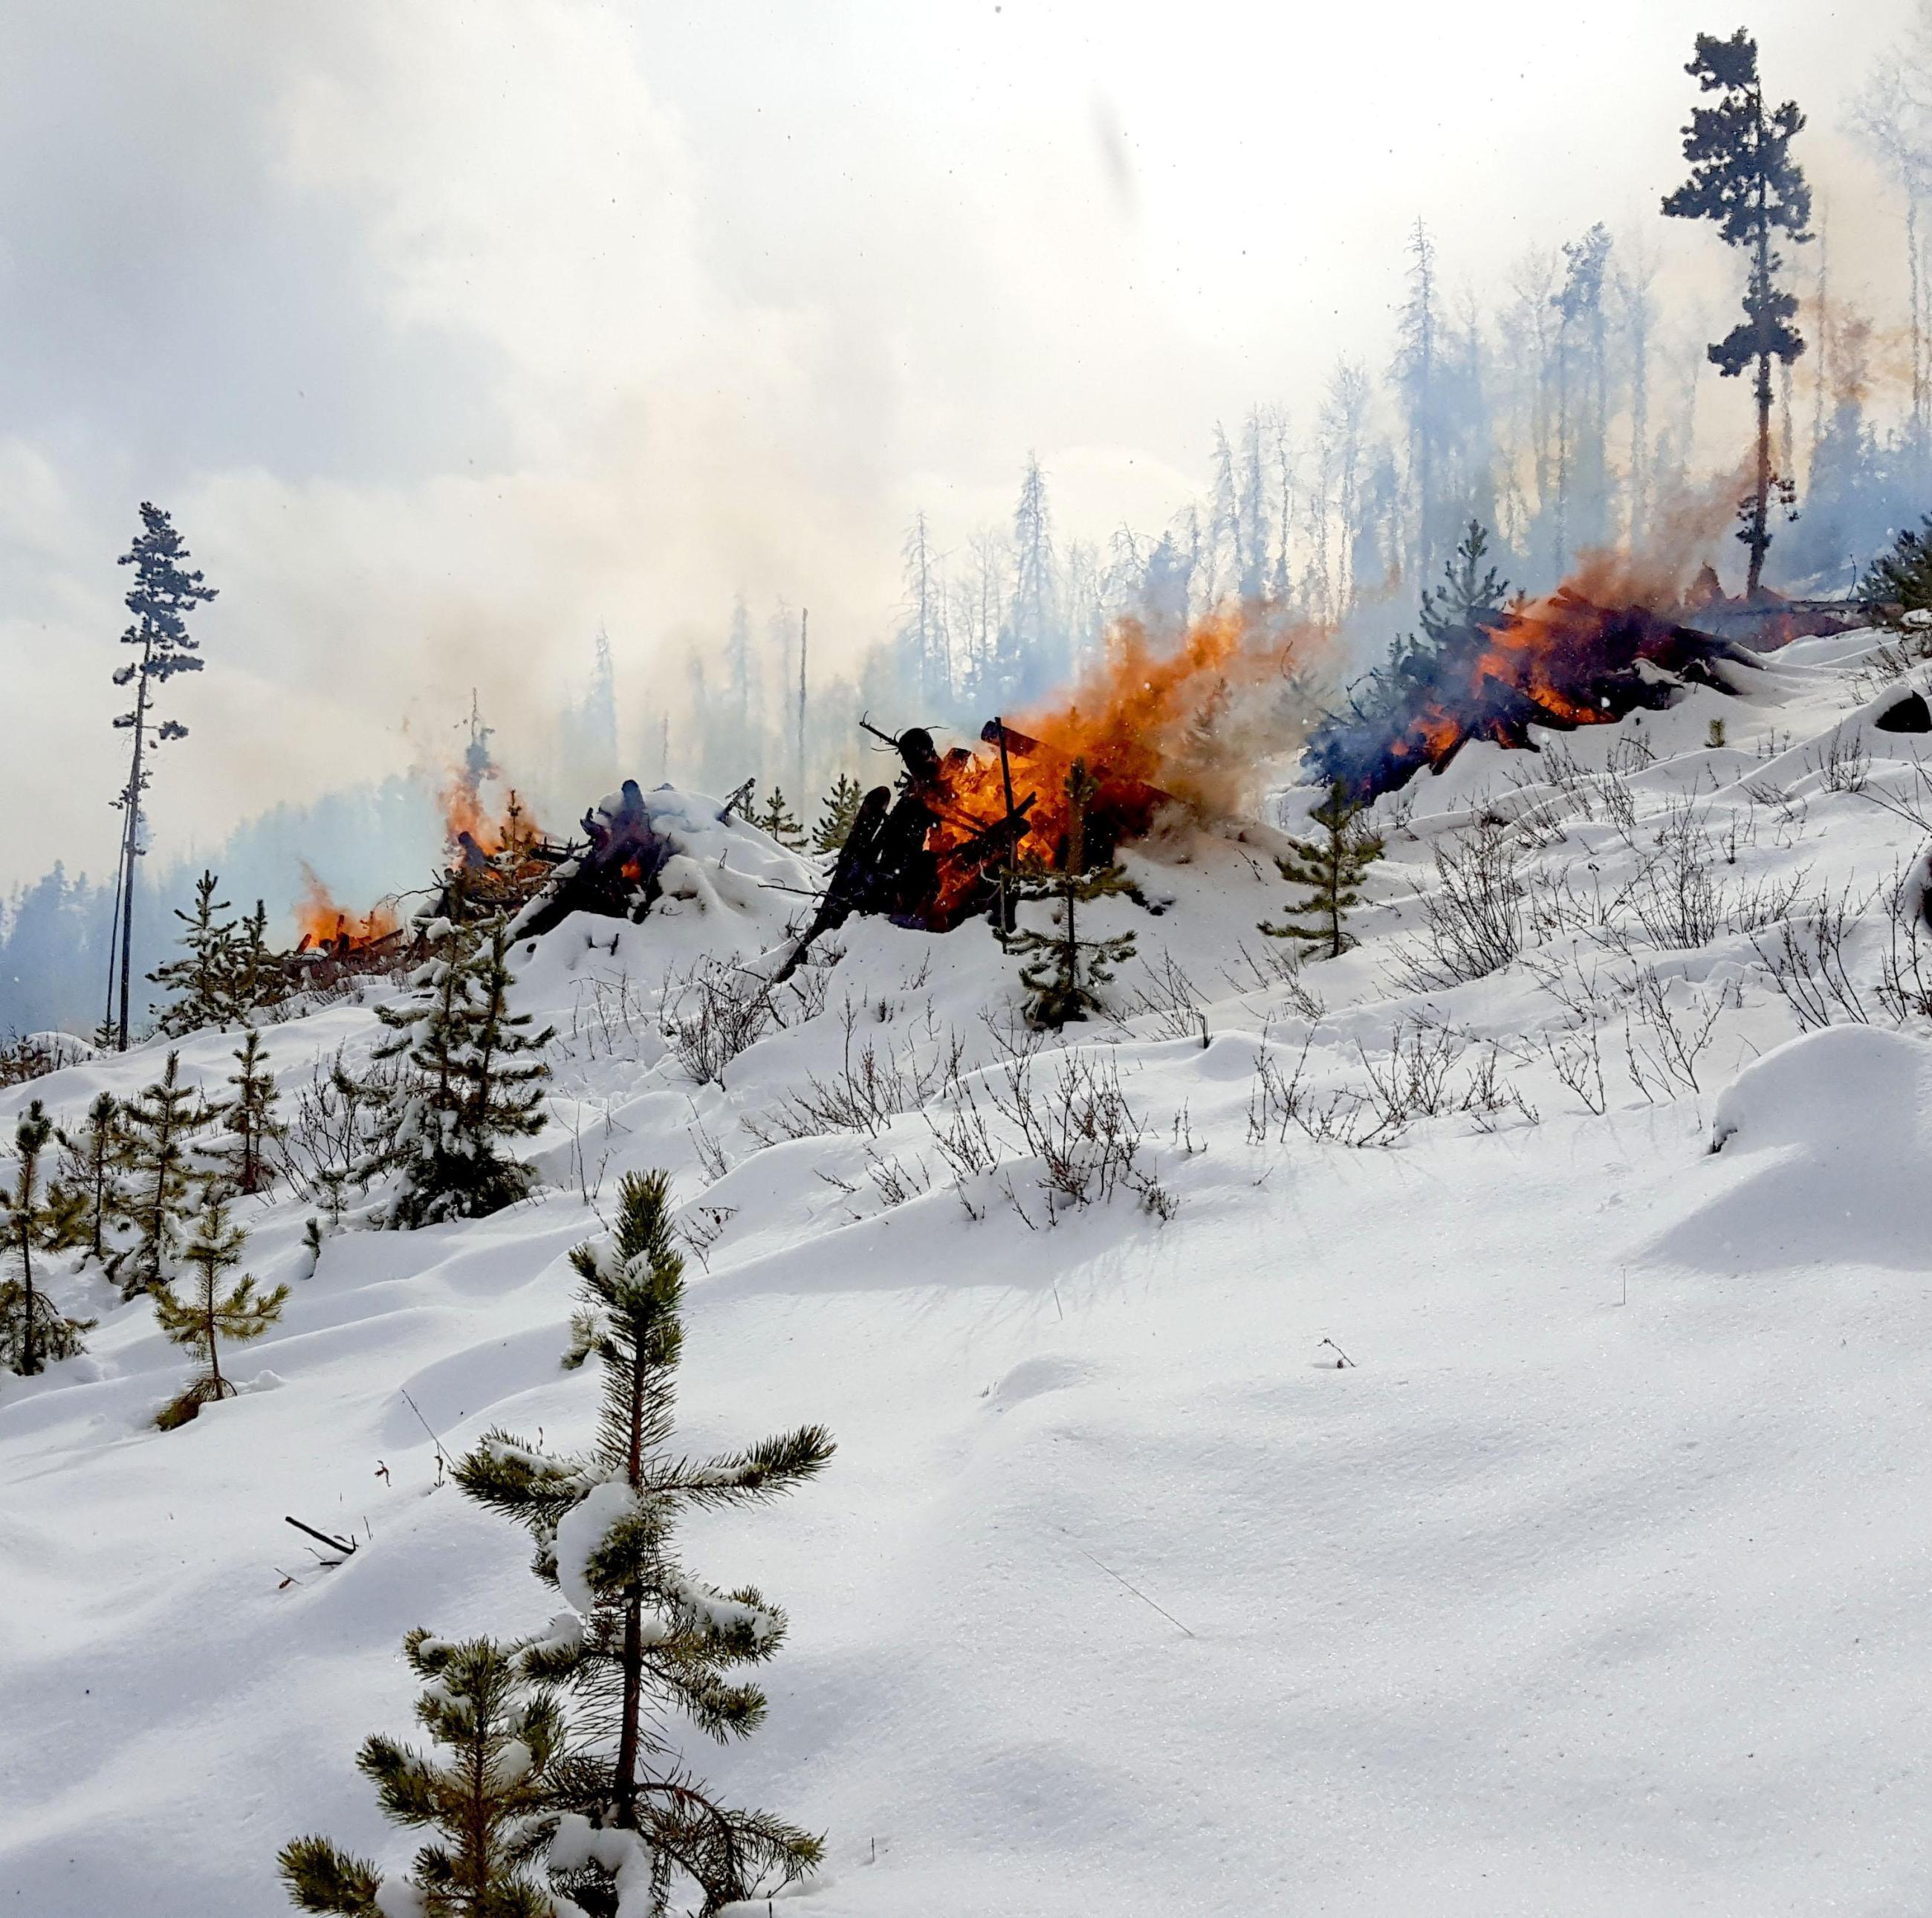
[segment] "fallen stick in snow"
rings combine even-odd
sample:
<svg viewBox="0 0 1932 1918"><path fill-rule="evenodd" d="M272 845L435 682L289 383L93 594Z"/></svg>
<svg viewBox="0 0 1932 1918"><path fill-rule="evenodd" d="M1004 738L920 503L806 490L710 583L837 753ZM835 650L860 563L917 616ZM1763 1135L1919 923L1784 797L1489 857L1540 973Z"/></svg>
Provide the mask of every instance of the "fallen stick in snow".
<svg viewBox="0 0 1932 1918"><path fill-rule="evenodd" d="M1119 1574L1106 1565L1095 1556L1082 1548L1078 1548L1083 1556L1135 1595L1192 1638L1197 1637L1186 1625L1140 1591Z"/></svg>
<svg viewBox="0 0 1932 1918"><path fill-rule="evenodd" d="M311 1527L291 1516L285 1515L285 1521L296 1529L340 1553L345 1558L353 1554L358 1549L357 1543L352 1539L346 1541Z"/></svg>

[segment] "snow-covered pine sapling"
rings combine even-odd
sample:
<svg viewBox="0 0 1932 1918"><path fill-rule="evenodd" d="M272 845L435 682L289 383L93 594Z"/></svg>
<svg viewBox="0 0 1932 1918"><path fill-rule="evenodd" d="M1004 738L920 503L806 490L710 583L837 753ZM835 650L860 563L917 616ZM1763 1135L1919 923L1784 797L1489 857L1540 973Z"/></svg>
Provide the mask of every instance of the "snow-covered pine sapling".
<svg viewBox="0 0 1932 1918"><path fill-rule="evenodd" d="M56 1136L62 1149L62 1184L82 1200L81 1234L70 1242L111 1275L125 1254L113 1245L111 1235L128 1220L129 1205L122 1176L127 1151L121 1106L111 1094L103 1090L88 1105L85 1124L74 1136L57 1127Z"/></svg>
<svg viewBox="0 0 1932 1918"><path fill-rule="evenodd" d="M257 1031L250 1026L244 1031L242 1043L232 1055L239 1070L226 1080L235 1094L223 1109L222 1127L227 1141L220 1153L223 1175L242 1196L253 1196L266 1190L272 1178L266 1153L286 1130L277 1114L278 1091L274 1076L270 1070Z"/></svg>
<svg viewBox="0 0 1932 1918"><path fill-rule="evenodd" d="M206 870L196 882L194 911L174 911L185 929L178 941L183 955L163 964L147 977L172 995L166 1004L151 1008L159 1014L158 1030L166 1036L178 1038L202 1028L226 1025L232 1016L232 983L238 953L238 934L235 921L216 917L228 911L228 902L214 899L219 882L213 872Z"/></svg>
<svg viewBox="0 0 1932 1918"><path fill-rule="evenodd" d="M499 1430L490 1432L457 1469L457 1481L470 1496L528 1526L536 1540L536 1574L562 1592L580 1616L526 1655L532 1675L568 1681L602 1737L581 1754L557 1801L564 1813L549 1859L556 1885L591 1913L663 1912L674 1884L694 1882L706 1911L804 1875L820 1857L818 1839L767 1814L721 1805L688 1772L661 1727L670 1707L719 1740L754 1730L766 1709L761 1691L728 1674L773 1655L785 1631L783 1614L749 1587L723 1594L697 1580L679 1562L674 1535L682 1511L749 1502L787 1492L822 1470L834 1448L824 1428L810 1425L723 1457L694 1462L673 1449L675 1379L682 1345L682 1262L674 1248L666 1175L658 1172L624 1178L616 1229L571 1255L581 1282L566 1367L596 1360L603 1374L599 1437L587 1454L554 1457Z"/></svg>
<svg viewBox="0 0 1932 1918"><path fill-rule="evenodd" d="M532 1181L527 1167L500 1151L500 1142L542 1130L540 1084L550 1070L538 1055L554 1033L529 1034L530 1017L508 1011L508 931L502 920L492 923L479 949L448 919L427 925L432 957L411 977L414 1000L404 1008L378 1007L378 1016L396 1035L371 1054L375 1061L400 1061L402 1070L392 1079L374 1079L355 1089L380 1110L377 1135L394 1138L381 1163L373 1160L359 1169L368 1176L388 1169L400 1173L400 1185L380 1215L380 1223L410 1229L449 1219L484 1216L526 1196ZM397 1116L394 1127L380 1122L381 1112Z"/></svg>
<svg viewBox="0 0 1932 1918"><path fill-rule="evenodd" d="M812 831L812 851L820 855L834 854L843 848L864 795L856 780L842 771L821 801L820 815Z"/></svg>
<svg viewBox="0 0 1932 1918"><path fill-rule="evenodd" d="M800 823L790 812L781 788L775 785L768 803L761 812L752 816L751 822L788 850L801 852L806 849L806 839Z"/></svg>
<svg viewBox="0 0 1932 1918"><path fill-rule="evenodd" d="M552 1918L560 1908L532 1871L555 1826L554 1768L562 1757L565 1727L554 1694L526 1678L518 1650L484 1638L449 1644L418 1627L404 1639L404 1655L425 1686L415 1713L440 1753L426 1754L380 1734L365 1741L357 1766L376 1784L383 1814L396 1824L437 1834L419 1850L403 1883L388 1887L375 1865L340 1852L325 1838L307 1835L284 1847L278 1862L291 1900L302 1910L355 1918L382 1918L406 1911L416 1918Z"/></svg>
<svg viewBox="0 0 1932 1918"><path fill-rule="evenodd" d="M1129 891L1129 883L1119 866L1112 863L1088 871L1085 853L1087 811L1100 790L1082 760L1075 760L1066 779L1067 825L1058 868L1022 875L1016 890L1021 902L1049 902L1053 929L1045 932L1023 929L1000 935L1006 949L1032 961L1022 965L1021 983L1027 995L1024 1011L1028 1023L1036 1029L1057 1029L1102 1008L1096 988L1112 979L1112 967L1133 956L1136 942L1131 933L1096 940L1080 938L1076 919L1076 907Z"/></svg>
<svg viewBox="0 0 1932 1918"><path fill-rule="evenodd" d="M236 1388L220 1370L220 1343L241 1343L259 1337L277 1322L290 1289L286 1283L266 1293L257 1293L254 1277L246 1274L224 1292L224 1277L241 1263L248 1238L246 1229L230 1220L226 1192L218 1184L208 1187L194 1233L179 1256L184 1274L154 1288L152 1295L160 1328L170 1340L190 1350L202 1367L155 1421L166 1430L194 1419L202 1406L235 1395ZM178 1298L174 1283L182 1283L187 1295Z"/></svg>
<svg viewBox="0 0 1932 1918"><path fill-rule="evenodd" d="M129 1181L128 1215L138 1236L121 1276L124 1297L161 1285L181 1237L192 1190L205 1179L194 1157L195 1137L216 1120L219 1109L206 1106L197 1091L181 1083L178 1052L169 1052L162 1076L122 1109L121 1121L126 1142L125 1164Z"/></svg>
<svg viewBox="0 0 1932 1918"><path fill-rule="evenodd" d="M1310 818L1323 832L1320 839L1289 839L1290 853L1276 857L1277 866L1284 881L1304 890L1305 899L1284 914L1282 924L1262 922L1258 929L1273 937L1287 938L1321 947L1324 956L1337 957L1357 942L1346 932L1346 914L1360 901L1358 889L1370 865L1383 855L1383 841L1360 824L1361 806L1350 798L1342 782L1336 781L1326 800L1311 810Z"/></svg>
<svg viewBox="0 0 1932 1918"><path fill-rule="evenodd" d="M10 1191L0 1187L0 1222L10 1272L0 1282L0 1361L21 1376L34 1376L49 1361L72 1356L82 1349L82 1336L94 1322L67 1318L56 1310L36 1278L35 1256L50 1250L56 1236L54 1215L44 1200L40 1183L40 1163L53 1131L41 1100L34 1099L20 1119L15 1130L16 1179Z"/></svg>
<svg viewBox="0 0 1932 1918"><path fill-rule="evenodd" d="M266 939L267 916L264 902L259 899L253 911L244 918L236 934L227 980L228 1011L232 1021L250 1022L256 1013L279 1004L287 997L287 980L268 947Z"/></svg>

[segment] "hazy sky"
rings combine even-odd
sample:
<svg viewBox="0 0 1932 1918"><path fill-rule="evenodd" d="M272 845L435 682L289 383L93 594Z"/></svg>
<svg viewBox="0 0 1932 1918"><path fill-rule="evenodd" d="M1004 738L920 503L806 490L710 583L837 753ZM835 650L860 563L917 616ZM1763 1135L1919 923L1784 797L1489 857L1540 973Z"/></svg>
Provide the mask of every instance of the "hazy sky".
<svg viewBox="0 0 1932 1918"><path fill-rule="evenodd" d="M854 650L890 621L904 522L923 504L943 545L1005 513L1028 447L1046 463L1062 536L1161 524L1202 480L1212 422L1277 400L1306 417L1338 351L1385 362L1406 229L1427 219L1449 278L1492 304L1516 255L1606 220L1678 262L1716 266L1714 239L1654 217L1677 178L1692 35L1747 23L1760 38L1768 85L1812 113L1802 155L1832 209L1834 272L1897 304L1896 212L1839 135L1845 101L1906 19L1910 0L1770 0L1727 11L1670 0L1148 5L854 0L680 5L596 0L10 0L0 31L0 731L1 882L46 866L111 865L122 738L110 730L124 551L142 497L169 506L222 598L199 622L208 669L167 695L195 736L166 752L152 800L162 849L207 842L264 803L440 752L475 683L501 726L507 761L607 623L631 714L689 639L716 640L735 593L810 605L817 643Z"/></svg>

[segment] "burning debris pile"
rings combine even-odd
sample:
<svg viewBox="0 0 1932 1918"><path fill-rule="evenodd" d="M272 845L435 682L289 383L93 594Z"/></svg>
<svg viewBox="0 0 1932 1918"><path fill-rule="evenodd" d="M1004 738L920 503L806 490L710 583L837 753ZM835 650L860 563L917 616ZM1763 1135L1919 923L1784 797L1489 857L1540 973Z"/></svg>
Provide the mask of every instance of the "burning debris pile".
<svg viewBox="0 0 1932 1918"><path fill-rule="evenodd" d="M1446 631L1432 653L1404 660L1390 693L1372 710L1354 710L1330 716L1311 736L1306 758L1310 770L1324 784L1340 783L1352 799L1364 803L1402 787L1424 767L1439 773L1472 739L1485 739L1508 749L1536 750L1532 728L1562 731L1619 722L1634 711L1667 710L1694 684L1737 694L1762 662L1738 640L1687 626L1640 605L1600 605L1574 585L1548 595Z"/></svg>
<svg viewBox="0 0 1932 1918"><path fill-rule="evenodd" d="M914 726L895 735L861 724L898 753L904 767L897 788L874 787L863 800L817 911L778 976L795 969L814 941L856 914L876 914L916 929L941 932L993 910L1022 868L1055 868L1064 861L1068 834L1068 779L1078 763L1097 786L1082 819L1082 863L1105 866L1122 845L1147 836L1163 816L1224 817L1249 801L1259 765L1301 739L1315 702L1304 674L1320 635L1313 628L1272 626L1234 608L1204 619L1174 649L1163 650L1132 621L1115 629L1108 658L1084 679L1066 704L1029 716L1024 729L996 717L985 723L976 743L940 750L929 731Z"/></svg>

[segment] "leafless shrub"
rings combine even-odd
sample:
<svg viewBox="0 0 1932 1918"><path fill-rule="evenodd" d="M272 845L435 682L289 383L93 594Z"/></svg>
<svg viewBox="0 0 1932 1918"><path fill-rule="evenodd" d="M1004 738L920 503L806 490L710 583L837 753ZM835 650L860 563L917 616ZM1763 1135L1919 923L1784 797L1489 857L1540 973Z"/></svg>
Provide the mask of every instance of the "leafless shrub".
<svg viewBox="0 0 1932 1918"><path fill-rule="evenodd" d="M1296 942L1269 941L1258 953L1243 939L1236 944L1246 973L1245 978L1223 966L1222 974L1237 992L1261 991L1279 994L1288 1009L1312 1023L1324 1017L1326 1009L1320 998L1308 988L1301 977L1306 959Z"/></svg>
<svg viewBox="0 0 1932 1918"><path fill-rule="evenodd" d="M724 1068L759 1040L776 1023L770 984L725 959L706 954L684 974L668 974L659 1003L661 1030L680 1067L695 1084L722 1083Z"/></svg>
<svg viewBox="0 0 1932 1918"><path fill-rule="evenodd" d="M687 1130L700 1166L709 1184L716 1184L725 1177L731 1168L728 1157L721 1142L694 1117L694 1124Z"/></svg>
<svg viewBox="0 0 1932 1918"><path fill-rule="evenodd" d="M402 1116L400 1102L388 1096L399 1083L406 1065L402 1058L371 1061L359 1076L348 1070L344 1049L339 1047L331 1059L315 1063L308 1082L296 1088L288 1108L285 1131L264 1142L272 1169L305 1203L323 1207L332 1220L340 1218L351 1188L365 1190L373 1169L392 1159Z"/></svg>
<svg viewBox="0 0 1932 1918"><path fill-rule="evenodd" d="M1370 1136L1399 1133L1415 1118L1437 1116L1454 1108L1456 1102L1449 1088L1450 1073L1466 1046L1466 1041L1448 1028L1418 1022L1399 1024L1388 1055L1373 1058L1358 1043L1357 1050L1370 1088L1366 1100L1378 1122Z"/></svg>
<svg viewBox="0 0 1932 1918"><path fill-rule="evenodd" d="M1291 1125L1315 1143L1358 1144L1364 1127L1364 1102L1359 1094L1340 1090L1318 1096L1307 1084L1307 1060L1314 1034L1310 1029L1290 1066L1264 1032L1256 1053L1247 1115L1247 1135L1251 1145L1286 1142Z"/></svg>
<svg viewBox="0 0 1932 1918"><path fill-rule="evenodd" d="M884 1204L889 1208L896 1207L930 1190L932 1176L922 1160L915 1160L910 1166L899 1159L882 1155L874 1145L868 1145L866 1152L868 1175Z"/></svg>
<svg viewBox="0 0 1932 1918"><path fill-rule="evenodd" d="M1643 866L1630 893L1631 906L1646 935L1657 945L1674 950L1695 950L1711 944L1724 922L1723 888L1714 876L1714 860L1710 841L1691 805L1686 802L1670 807L1658 834L1657 851Z"/></svg>
<svg viewBox="0 0 1932 1918"><path fill-rule="evenodd" d="M1871 899L1853 904L1849 886L1836 896L1822 892L1802 911L1779 922L1775 939L1754 935L1753 944L1777 988L1804 1030L1818 1029L1836 1022L1870 1023L1863 995L1850 971L1845 950L1846 939Z"/></svg>
<svg viewBox="0 0 1932 1918"><path fill-rule="evenodd" d="M1590 1115L1602 1117L1608 1106L1601 1058L1598 1026L1594 1022L1578 1026L1562 1034L1544 1034L1544 1048L1560 1082L1578 1097Z"/></svg>
<svg viewBox="0 0 1932 1918"><path fill-rule="evenodd" d="M1886 894L1888 950L1881 962L1880 979L1876 990L1882 1007L1895 1022L1902 1025L1913 1018L1932 1018L1932 986L1924 950L1928 929L1925 899L1916 870L1896 872Z"/></svg>
<svg viewBox="0 0 1932 1918"><path fill-rule="evenodd" d="M708 1253L737 1213L737 1208L699 1203L686 1207L673 1222L678 1235L708 1269Z"/></svg>
<svg viewBox="0 0 1932 1918"><path fill-rule="evenodd" d="M961 1081L952 1086L942 1101L922 1109L921 1115L945 1164L956 1184L963 1188L978 1176L993 1171L1000 1158L986 1115L970 1082Z"/></svg>
<svg viewBox="0 0 1932 1918"><path fill-rule="evenodd" d="M1871 756L1862 729L1855 729L1848 738L1842 730L1834 732L1814 762L1812 752L1808 749L1804 761L1808 768L1816 771L1825 790L1834 792L1863 793L1868 782L1872 768Z"/></svg>
<svg viewBox="0 0 1932 1918"><path fill-rule="evenodd" d="M576 980L571 1019L563 1037L570 1052L593 1060L602 1053L606 1058L634 1058L640 1041L652 1031L647 1006L634 987L628 971L592 975Z"/></svg>
<svg viewBox="0 0 1932 1918"><path fill-rule="evenodd" d="M1647 1101L1655 1103L1659 1095L1674 1096L1674 1091L1700 1091L1696 1064L1713 1039L1717 1021L1735 997L1730 987L1708 995L1685 986L1684 1007L1672 1006L1670 986L1653 968L1640 969L1625 989L1629 1006L1624 1020L1626 1061L1634 1084Z"/></svg>
<svg viewBox="0 0 1932 1918"><path fill-rule="evenodd" d="M848 998L841 1010L844 1036L840 1070L829 1076L812 1074L803 1087L788 1091L770 1110L744 1118L745 1128L761 1144L844 1132L875 1136L894 1119L926 1106L958 1078L965 1043L956 1032L940 1037L928 1006L925 1029L900 1044L887 1037L860 1036L861 1009Z"/></svg>
<svg viewBox="0 0 1932 1918"><path fill-rule="evenodd" d="M1480 1049L1475 1064L1468 1067L1466 1081L1456 1110L1473 1118L1479 1130L1486 1133L1495 1130L1505 1115L1513 1114L1531 1125L1540 1124L1540 1114L1513 1081L1504 1076L1504 1052L1492 1041Z"/></svg>
<svg viewBox="0 0 1932 1918"><path fill-rule="evenodd" d="M1038 1160L1049 1224L1069 1210L1109 1201L1118 1191L1128 1191L1163 1220L1172 1216L1174 1201L1141 1160L1146 1127L1124 1094L1114 1061L1083 1052L1062 1055L1051 1085L1039 1084L1033 1059L1010 1061L988 1084L992 1104L1026 1154Z"/></svg>
<svg viewBox="0 0 1932 1918"><path fill-rule="evenodd" d="M1422 895L1424 932L1399 949L1394 967L1398 982L1411 991L1438 990L1484 978L1509 965L1522 951L1526 933L1525 887L1518 872L1521 852L1505 824L1486 819L1432 848L1438 884Z"/></svg>
<svg viewBox="0 0 1932 1918"><path fill-rule="evenodd" d="M1914 752L1911 764L1911 779L1909 786L1903 791L1889 791L1884 786L1868 782L1860 789L1859 795L1923 832L1932 833L1932 772ZM1890 763L1883 770L1888 773L1893 770Z"/></svg>
<svg viewBox="0 0 1932 1918"><path fill-rule="evenodd" d="M1166 1038L1197 1040L1204 1049L1210 1040L1208 1023L1198 989L1170 954L1166 953L1159 972L1144 958L1140 963L1147 983L1135 989L1126 1007L1130 1016L1147 1016L1159 1034Z"/></svg>

